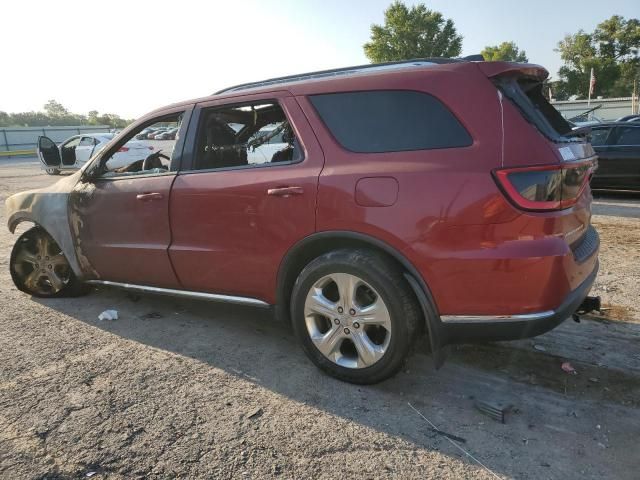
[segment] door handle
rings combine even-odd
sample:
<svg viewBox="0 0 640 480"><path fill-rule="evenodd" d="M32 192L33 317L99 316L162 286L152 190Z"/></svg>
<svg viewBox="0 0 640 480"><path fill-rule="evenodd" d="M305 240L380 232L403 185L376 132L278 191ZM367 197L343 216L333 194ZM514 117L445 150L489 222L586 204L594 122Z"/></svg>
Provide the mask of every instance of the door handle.
<svg viewBox="0 0 640 480"><path fill-rule="evenodd" d="M153 192L147 192L149 193L145 193L136 195L136 199L142 201L149 201L158 200L163 198L163 196L161 193Z"/></svg>
<svg viewBox="0 0 640 480"><path fill-rule="evenodd" d="M280 196L287 197L291 195L299 195L304 193L303 187L291 186L290 187L286 187L272 188L267 190L268 195L276 196Z"/></svg>

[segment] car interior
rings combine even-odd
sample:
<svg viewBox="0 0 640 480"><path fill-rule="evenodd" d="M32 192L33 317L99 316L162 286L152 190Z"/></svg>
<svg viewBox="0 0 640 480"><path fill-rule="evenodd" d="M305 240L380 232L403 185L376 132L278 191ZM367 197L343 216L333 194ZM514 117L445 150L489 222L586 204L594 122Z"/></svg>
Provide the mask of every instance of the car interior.
<svg viewBox="0 0 640 480"><path fill-rule="evenodd" d="M144 125L129 134L120 144L119 150L113 153L109 158L103 159L102 166L102 177L128 176L133 175L160 173L165 172L169 170L173 148L177 140L177 136L173 139L165 142L144 158L132 158L131 163L113 168L108 165L110 161L119 153L123 153L128 150L126 144L144 129L155 128L174 128L179 129L182 119L183 114L179 113L165 118L150 125ZM152 147L155 145L153 140L145 141Z"/></svg>
<svg viewBox="0 0 640 480"><path fill-rule="evenodd" d="M215 169L244 166L260 163L269 163L298 161L302 158L300 145L281 107L276 103L268 103L209 109L204 112L198 137L196 165L196 169ZM265 162L258 162L252 153L263 146L272 143L277 139L281 148L269 155Z"/></svg>

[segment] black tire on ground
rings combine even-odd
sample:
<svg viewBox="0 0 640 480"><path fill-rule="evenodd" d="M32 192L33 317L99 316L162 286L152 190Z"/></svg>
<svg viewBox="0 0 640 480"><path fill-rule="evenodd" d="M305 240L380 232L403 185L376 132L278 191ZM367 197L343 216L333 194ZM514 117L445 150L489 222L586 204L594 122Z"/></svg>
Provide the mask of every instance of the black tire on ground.
<svg viewBox="0 0 640 480"><path fill-rule="evenodd" d="M90 290L89 286L79 281L70 267L64 255L52 237L41 227L35 226L20 235L15 243L11 254L9 267L13 282L18 289L33 296L44 298L71 297L84 295ZM29 286L26 281L29 273L35 269L33 265L26 261L21 262L18 258L21 252L26 251L32 255L37 253L37 244L38 240L45 240L47 244L52 259L58 258L58 264L53 267L63 282L63 286L58 290L53 287L50 281L45 279L38 282L38 287ZM46 269L49 265L45 258L41 265Z"/></svg>
<svg viewBox="0 0 640 480"><path fill-rule="evenodd" d="M56 168L52 167L47 167L45 171L46 171L47 174L52 175L58 175L60 174L60 170Z"/></svg>
<svg viewBox="0 0 640 480"><path fill-rule="evenodd" d="M315 365L330 375L347 382L359 384L374 384L389 378L399 371L412 350L413 344L420 330L421 315L414 293L404 277L400 268L395 262L382 254L369 249L344 249L327 253L311 261L300 273L294 285L291 298L291 310L293 329L305 352ZM391 333L389 343L382 357L371 365L360 368L352 368L339 365L323 354L313 343L305 319L305 301L310 290L319 280L328 275L344 273L358 277L372 287L384 302L388 310L391 323Z"/></svg>

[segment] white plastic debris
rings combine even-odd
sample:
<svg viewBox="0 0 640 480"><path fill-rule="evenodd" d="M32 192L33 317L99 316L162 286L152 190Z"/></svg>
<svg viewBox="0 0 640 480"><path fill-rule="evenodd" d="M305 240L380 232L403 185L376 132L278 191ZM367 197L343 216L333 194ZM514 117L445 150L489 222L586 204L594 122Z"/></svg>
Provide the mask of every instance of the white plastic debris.
<svg viewBox="0 0 640 480"><path fill-rule="evenodd" d="M97 318L101 321L107 320L114 321L118 319L118 314L117 310L104 310Z"/></svg>

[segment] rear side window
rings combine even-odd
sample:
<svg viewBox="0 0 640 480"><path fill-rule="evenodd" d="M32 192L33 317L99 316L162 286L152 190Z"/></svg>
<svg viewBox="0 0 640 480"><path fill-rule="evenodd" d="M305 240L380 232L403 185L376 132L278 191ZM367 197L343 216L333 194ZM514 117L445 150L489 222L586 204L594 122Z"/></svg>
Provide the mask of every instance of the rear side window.
<svg viewBox="0 0 640 480"><path fill-rule="evenodd" d="M620 133L618 138L615 144L622 146L635 146L640 145L640 127L625 127L620 129Z"/></svg>
<svg viewBox="0 0 640 480"><path fill-rule="evenodd" d="M376 153L447 148L464 147L472 144L472 139L467 131L440 100L428 94L412 91L367 91L314 95L309 98L325 124L337 141L347 150L360 153Z"/></svg>

